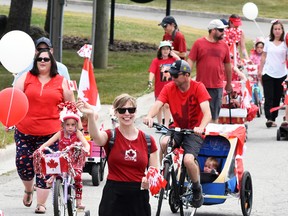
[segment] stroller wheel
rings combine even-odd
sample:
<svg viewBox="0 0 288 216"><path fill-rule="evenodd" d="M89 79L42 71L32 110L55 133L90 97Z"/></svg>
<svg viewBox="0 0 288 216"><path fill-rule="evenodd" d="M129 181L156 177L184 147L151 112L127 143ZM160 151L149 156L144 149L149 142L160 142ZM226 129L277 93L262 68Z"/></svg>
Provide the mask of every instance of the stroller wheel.
<svg viewBox="0 0 288 216"><path fill-rule="evenodd" d="M247 171L246 170L243 174L241 184L240 193L241 207L243 216L250 216L250 215L252 208L253 196L252 179L250 173Z"/></svg>
<svg viewBox="0 0 288 216"><path fill-rule="evenodd" d="M277 141L280 141L281 137L281 134L280 129L277 129L277 138L276 136Z"/></svg>

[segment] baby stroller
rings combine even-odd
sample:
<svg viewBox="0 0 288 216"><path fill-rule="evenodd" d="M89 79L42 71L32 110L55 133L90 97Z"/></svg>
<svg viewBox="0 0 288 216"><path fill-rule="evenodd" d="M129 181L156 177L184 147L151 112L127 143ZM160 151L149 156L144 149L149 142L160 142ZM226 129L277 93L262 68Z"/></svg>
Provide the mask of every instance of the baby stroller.
<svg viewBox="0 0 288 216"><path fill-rule="evenodd" d="M236 93L238 95L239 105L240 106L234 106L232 102L233 100L229 94L224 90L223 93L223 102L219 115L219 123L222 124L245 124L245 125L247 129L247 125L246 123L247 121L251 121L255 118L258 111L258 107L252 103L251 102L251 90L249 81L232 81L232 84L233 90L232 94Z"/></svg>
<svg viewBox="0 0 288 216"><path fill-rule="evenodd" d="M90 145L90 155L86 157L85 161L85 165L83 169L83 172L89 173L92 177L92 182L93 186L99 186L100 182L103 181L105 168L106 162L106 156L105 151L103 148L96 145L93 140L90 140L90 136L85 136L88 141Z"/></svg>
<svg viewBox="0 0 288 216"><path fill-rule="evenodd" d="M204 205L209 205L222 204L230 196L238 197L240 200L243 216L249 216L251 212L252 208L253 197L252 178L249 172L244 170L242 158L246 130L244 125L229 125L225 124L221 125L217 124L209 124L206 129L206 134L208 134L205 138L198 156L198 160L201 174L201 181L204 197ZM205 161L209 157L213 157L217 159L219 165L217 169L218 175L214 173L203 173Z"/></svg>

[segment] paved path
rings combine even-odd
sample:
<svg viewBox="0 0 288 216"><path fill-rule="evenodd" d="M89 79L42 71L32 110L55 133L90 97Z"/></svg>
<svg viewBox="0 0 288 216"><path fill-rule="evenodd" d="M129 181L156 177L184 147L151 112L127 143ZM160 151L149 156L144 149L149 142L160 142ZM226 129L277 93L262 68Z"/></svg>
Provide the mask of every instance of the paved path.
<svg viewBox="0 0 288 216"><path fill-rule="evenodd" d="M265 120L263 116L257 118L248 124L248 139L246 144L247 148L244 157L244 168L251 173L253 182L254 198L252 216L282 216L287 215L288 209L288 196L287 185L288 173L286 168L288 151L287 145L287 141L276 141L276 132L277 128L273 128L267 129L265 125ZM34 215L35 199L31 208L24 207L22 203L23 187L15 171L14 161L8 164L10 172L0 175L0 209L4 210L5 216L12 216L19 215L23 216ZM234 198L228 198L223 205L204 206L197 210L197 216L242 216L239 200ZM101 197L102 189L105 182L101 182L99 187L92 187L91 176L84 172L83 177L84 186L83 201L94 216L98 215L98 207ZM136 125L145 131L154 135L157 141L160 135L154 133L154 129L149 129L142 123L141 119L147 112L154 99L151 93L137 99L138 105L138 111ZM104 123L105 127L110 128L109 111L110 106L104 106L101 112L101 118L98 124ZM176 215L171 213L167 201L163 202L163 216ZM52 205L52 196L50 195L47 205L47 216L53 216ZM153 216L157 206L157 199L151 196L151 203ZM1 164L0 162L0 170L3 170L8 165L3 163L3 158L0 151ZM283 110L281 110L277 122L280 125L283 114ZM15 152L14 148L11 148L13 154Z"/></svg>
<svg viewBox="0 0 288 216"><path fill-rule="evenodd" d="M287 141L276 141L276 128L267 129L265 126L265 120L263 116L261 118L257 118L248 124L248 134L247 147L244 158L244 168L251 173L253 181L254 198L252 216L282 216L287 215L288 209L288 193L287 186L288 172L286 166L288 162L287 156L288 154ZM13 145L4 150L0 150L0 210L4 210L5 216L9 216L22 215L20 216L34 215L35 199L31 208L24 207L22 203L23 187L15 171L13 155L16 152ZM239 200L231 198L221 205L205 206L201 207L197 212L197 216L238 216L242 215ZM91 211L91 215L97 216L98 207L104 183L103 181L99 187L92 186L91 177L86 172L83 176L84 186L84 202ZM136 124L140 128L144 130L148 133L154 134L154 130L148 128L141 123L141 117L147 113L150 106L153 102L153 95L151 93L142 97L138 98L138 111ZM199 28L206 28L207 24L211 18L206 19L202 18L193 17L189 15L182 18L179 14L175 15L180 25L187 23L187 25L194 26L199 25ZM99 124L103 122L106 128L110 128L109 107L105 105L101 112L101 118ZM150 19L161 20L164 15L147 12L138 12L137 17L140 13L143 19ZM164 202L163 216L173 215L169 209L167 202ZM53 216L51 200L51 195L47 207L47 216ZM248 25L252 32L258 33L253 22L244 22L244 26ZM153 213L155 212L157 204L157 200L151 196L151 204ZM134 11L123 9L122 16L128 16ZM72 6L74 7L89 12L90 9L83 6ZM277 120L279 126L283 115L282 109ZM9 4L10 1L4 0L0 0L0 5L5 4ZM34 1L34 8L41 2ZM250 34L248 30L244 29L247 36ZM115 14L120 15L118 8ZM68 4L67 10L72 5ZM251 34L251 38L256 37ZM157 133L154 138L158 138Z"/></svg>

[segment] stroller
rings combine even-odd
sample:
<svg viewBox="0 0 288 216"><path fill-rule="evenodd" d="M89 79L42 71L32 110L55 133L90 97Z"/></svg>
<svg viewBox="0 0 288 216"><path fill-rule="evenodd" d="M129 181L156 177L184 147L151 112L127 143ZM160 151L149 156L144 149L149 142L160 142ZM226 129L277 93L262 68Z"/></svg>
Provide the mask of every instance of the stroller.
<svg viewBox="0 0 288 216"><path fill-rule="evenodd" d="M249 81L243 82L245 81L232 81L233 93L234 94L235 92L238 96L239 104L238 106L234 106L230 94L227 94L225 90L223 92L223 102L219 115L219 123L222 124L245 124L246 129L247 127L246 121L251 121L256 117L258 110L259 110L257 106L251 102L251 90Z"/></svg>
<svg viewBox="0 0 288 216"><path fill-rule="evenodd" d="M92 177L92 182L93 186L99 186L100 182L103 181L105 168L106 162L106 156L105 151L103 148L96 145L93 140L90 140L90 136L85 136L88 141L88 142L90 145L90 155L86 157L85 161L85 165L83 168L83 172L89 173Z"/></svg>
<svg viewBox="0 0 288 216"><path fill-rule="evenodd" d="M198 159L200 170L200 177L203 190L204 200L204 205L222 204L230 195L240 198L243 216L249 216L251 212L252 208L253 197L252 178L249 172L244 170L242 158L246 130L244 125L233 125L225 124L221 125L217 124L209 124L206 128L206 135L200 151L198 155ZM205 161L209 157L213 157L217 159L219 165L217 169L218 175L214 173L203 173Z"/></svg>

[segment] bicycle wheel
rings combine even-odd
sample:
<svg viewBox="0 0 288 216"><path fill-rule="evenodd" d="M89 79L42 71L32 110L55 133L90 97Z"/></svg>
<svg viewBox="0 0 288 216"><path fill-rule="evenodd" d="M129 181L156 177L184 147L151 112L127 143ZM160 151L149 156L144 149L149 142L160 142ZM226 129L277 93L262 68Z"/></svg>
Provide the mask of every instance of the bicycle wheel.
<svg viewBox="0 0 288 216"><path fill-rule="evenodd" d="M182 163L180 179L179 182L179 184L178 189L179 187L179 198L178 198L180 213L181 216L192 216L196 214L196 208L190 208L192 207L190 203L191 203L192 198L191 181L190 177L189 177L186 169Z"/></svg>
<svg viewBox="0 0 288 216"><path fill-rule="evenodd" d="M167 193L169 186L169 165L170 167L169 163L165 163L164 165L163 174L164 179L167 181L167 185L165 189L163 187L160 191L158 200L158 204L157 209L156 216L159 216L161 212L162 203L164 195L164 193Z"/></svg>
<svg viewBox="0 0 288 216"><path fill-rule="evenodd" d="M76 197L75 188L71 183L68 187L68 196L67 205L68 215L71 216L76 216L77 214L76 201Z"/></svg>
<svg viewBox="0 0 288 216"><path fill-rule="evenodd" d="M62 180L58 178L54 184L53 193L53 202L54 216L64 216L65 214L66 206L65 208L64 193L63 189Z"/></svg>
<svg viewBox="0 0 288 216"><path fill-rule="evenodd" d="M180 204L179 198L177 198L175 193L175 189L172 187L169 194L169 205L172 212L175 213L179 210Z"/></svg>

